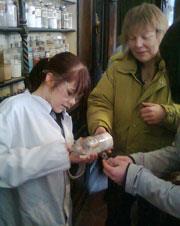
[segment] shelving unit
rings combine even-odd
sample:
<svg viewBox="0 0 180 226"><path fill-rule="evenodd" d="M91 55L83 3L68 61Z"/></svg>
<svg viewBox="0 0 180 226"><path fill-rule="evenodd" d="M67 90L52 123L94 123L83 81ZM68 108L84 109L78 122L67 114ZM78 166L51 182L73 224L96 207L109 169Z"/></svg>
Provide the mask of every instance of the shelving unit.
<svg viewBox="0 0 180 226"><path fill-rule="evenodd" d="M21 77L16 78L12 78L12 79L0 82L0 102L3 98L4 100L3 93L3 89L6 87L10 88L12 92L12 88L13 84L24 81L25 79L28 75L32 65L31 66L30 60L29 45L28 41L30 36L33 35L40 38L44 35L50 34L55 35L59 37L63 36L63 42L64 40L68 43L66 44L68 48L65 50L68 50L76 54L77 54L77 5L78 5L77 1L69 0L59 0L59 3L63 3L63 5L67 6L70 11L70 13L72 13L73 18L72 22L73 24L72 28L68 29L60 28L61 29L42 28L28 27L27 19L26 16L26 12L25 3L29 1L26 0L17 0L18 2L18 26L16 27L10 27L0 26L0 35L6 35L8 36L12 34L19 34L21 37L21 51L22 55L21 59L22 70ZM13 96L13 93L9 94ZM38 34L41 33L41 35Z"/></svg>
<svg viewBox="0 0 180 226"><path fill-rule="evenodd" d="M20 32L22 29L18 27L4 27L0 26L0 32L3 33L16 32Z"/></svg>
<svg viewBox="0 0 180 226"><path fill-rule="evenodd" d="M22 77L22 76L18 78L13 78L9 80L5 81L1 83L0 84L0 88L13 84L19 82L24 81L25 77Z"/></svg>
<svg viewBox="0 0 180 226"><path fill-rule="evenodd" d="M65 33L74 32L77 30L73 29L55 29L41 28L42 29L36 28L27 28L28 32L60 32Z"/></svg>

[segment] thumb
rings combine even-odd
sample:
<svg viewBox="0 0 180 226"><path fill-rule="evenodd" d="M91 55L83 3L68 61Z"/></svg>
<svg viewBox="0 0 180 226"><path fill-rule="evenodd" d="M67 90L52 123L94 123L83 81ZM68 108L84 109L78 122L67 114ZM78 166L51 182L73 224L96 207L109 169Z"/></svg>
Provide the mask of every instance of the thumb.
<svg viewBox="0 0 180 226"><path fill-rule="evenodd" d="M103 127L98 127L95 131L95 135L101 134L107 132L105 128Z"/></svg>
<svg viewBox="0 0 180 226"><path fill-rule="evenodd" d="M103 160L102 163L103 161L103 165L104 169L109 170L111 170L113 167L109 164L107 160Z"/></svg>
<svg viewBox="0 0 180 226"><path fill-rule="evenodd" d="M148 102L142 102L142 106L145 107L150 107L156 105L154 103Z"/></svg>

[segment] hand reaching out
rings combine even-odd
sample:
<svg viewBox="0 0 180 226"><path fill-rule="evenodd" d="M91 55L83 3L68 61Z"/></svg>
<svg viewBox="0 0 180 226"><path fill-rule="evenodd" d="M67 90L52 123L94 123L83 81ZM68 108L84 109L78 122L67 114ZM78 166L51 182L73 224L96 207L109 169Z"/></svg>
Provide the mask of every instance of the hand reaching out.
<svg viewBox="0 0 180 226"><path fill-rule="evenodd" d="M125 156L118 156L114 158L110 158L107 160L103 160L103 165L104 169L103 170L105 174L115 182L121 185L123 184L126 172L126 170L129 164L133 162L132 161L129 157Z"/></svg>
<svg viewBox="0 0 180 226"><path fill-rule="evenodd" d="M166 115L166 113L164 109L161 105L152 103L143 102L142 104L142 108L140 110L140 115L144 121L148 124L157 124L161 122L164 118Z"/></svg>

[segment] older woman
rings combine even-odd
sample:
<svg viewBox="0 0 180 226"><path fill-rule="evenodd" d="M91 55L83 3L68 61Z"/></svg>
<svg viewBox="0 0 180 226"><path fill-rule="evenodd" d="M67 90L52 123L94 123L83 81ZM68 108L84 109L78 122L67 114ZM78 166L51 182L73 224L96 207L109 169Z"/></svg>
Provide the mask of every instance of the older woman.
<svg viewBox="0 0 180 226"><path fill-rule="evenodd" d="M166 73L164 61L161 58L159 52L159 45L167 29L167 21L165 15L155 5L145 3L129 10L125 17L122 29L122 38L125 51L123 53L119 53L112 57L110 66L107 69L99 82L90 95L88 103L88 124L90 133L100 133L107 131L113 135L114 141L114 155L121 154L129 154L135 152L141 151L145 152L163 147L171 144L177 128L178 115L180 115L180 106L173 104L168 83L168 77ZM131 224L130 216L131 210L130 206L134 200L131 195L126 194L123 189L110 181L107 195L108 205L108 215L107 226L124 225L126 226Z"/></svg>
<svg viewBox="0 0 180 226"><path fill-rule="evenodd" d="M180 185L179 180L173 180L174 184L163 180L157 177L158 176L166 175L167 173L176 171L176 170L180 171L180 129L178 129L175 140L175 145L165 147L155 151L147 153L138 153L132 154L131 158L123 156L122 157L118 156L114 158L111 158L106 161L104 159L104 169L105 173L113 179L117 183L121 184L123 183L127 192L135 195L139 195L143 197L151 203L166 212L180 219ZM170 27L167 32L160 46L161 54L166 62L166 64L169 74L171 71L171 76L170 85L172 92L172 96L175 101L180 104L180 83L179 79L180 73L179 68L179 64L174 65L174 60L177 64L180 59L180 48L179 44L180 34L180 19ZM168 56L175 52L176 52L173 58L173 62ZM175 179L179 179L176 176ZM167 225L173 225L171 224L166 224ZM132 164L134 163L138 165Z"/></svg>

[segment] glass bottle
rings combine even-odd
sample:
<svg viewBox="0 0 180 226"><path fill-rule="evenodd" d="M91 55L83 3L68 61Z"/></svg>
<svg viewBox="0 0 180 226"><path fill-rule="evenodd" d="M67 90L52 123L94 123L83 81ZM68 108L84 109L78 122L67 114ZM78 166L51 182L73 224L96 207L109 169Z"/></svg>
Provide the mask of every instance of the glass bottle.
<svg viewBox="0 0 180 226"><path fill-rule="evenodd" d="M11 60L11 54L10 49L5 49L4 52L4 80L10 80L12 75Z"/></svg>
<svg viewBox="0 0 180 226"><path fill-rule="evenodd" d="M68 29L72 29L73 25L72 24L72 17L73 19L72 13L68 13Z"/></svg>
<svg viewBox="0 0 180 226"><path fill-rule="evenodd" d="M5 0L0 0L0 26L6 26L6 12L5 14L6 10L6 7Z"/></svg>
<svg viewBox="0 0 180 226"><path fill-rule="evenodd" d="M4 82L4 52L2 48L0 50L0 82Z"/></svg>
<svg viewBox="0 0 180 226"><path fill-rule="evenodd" d="M89 136L85 138L82 138L78 139L72 147L72 149L73 151L78 153L82 155L84 154L88 154L89 152L93 152L100 153L106 150L111 149L112 149L113 145L113 139L111 135L107 132L93 136Z"/></svg>
<svg viewBox="0 0 180 226"><path fill-rule="evenodd" d="M31 1L28 2L27 1L25 6L26 10L26 15L27 23L28 27L36 27L36 23L35 10L35 6L33 2Z"/></svg>
<svg viewBox="0 0 180 226"><path fill-rule="evenodd" d="M12 72L12 78L22 77L21 76L21 54L17 51L14 55L11 62Z"/></svg>
<svg viewBox="0 0 180 226"><path fill-rule="evenodd" d="M21 76L21 53L22 49L21 44L21 39L19 35L10 35L9 42L9 48L10 54L11 52L10 58L12 73L12 78L22 77Z"/></svg>
<svg viewBox="0 0 180 226"><path fill-rule="evenodd" d="M41 10L41 5L39 1L35 3L35 27L37 28L41 28L42 26L42 21L41 12L42 8Z"/></svg>
<svg viewBox="0 0 180 226"><path fill-rule="evenodd" d="M57 28L60 29L62 28L61 16L61 12L60 7L58 7L56 8L57 14Z"/></svg>
<svg viewBox="0 0 180 226"><path fill-rule="evenodd" d="M56 9L57 8L53 7L51 3L49 3L48 12L48 28L53 29L57 29L57 22Z"/></svg>
<svg viewBox="0 0 180 226"><path fill-rule="evenodd" d="M48 28L48 7L47 9L48 5L42 5L42 27L44 28Z"/></svg>
<svg viewBox="0 0 180 226"><path fill-rule="evenodd" d="M7 26L12 27L17 27L17 8L13 1L11 0L6 0L6 22Z"/></svg>
<svg viewBox="0 0 180 226"><path fill-rule="evenodd" d="M63 5L60 7L61 11L61 27L62 29L66 29L67 27L67 23L66 22L68 18L68 16L67 9L65 5Z"/></svg>

